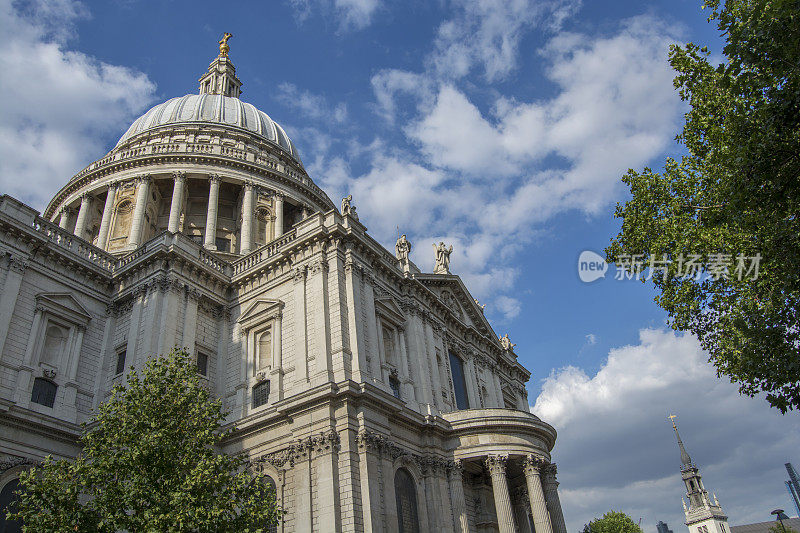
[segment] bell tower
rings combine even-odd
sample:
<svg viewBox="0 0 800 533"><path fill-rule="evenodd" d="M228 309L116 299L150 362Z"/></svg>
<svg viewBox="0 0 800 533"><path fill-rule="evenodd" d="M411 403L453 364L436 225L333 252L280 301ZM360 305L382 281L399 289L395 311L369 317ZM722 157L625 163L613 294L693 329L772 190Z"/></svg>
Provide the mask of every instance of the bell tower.
<svg viewBox="0 0 800 533"><path fill-rule="evenodd" d="M230 48L227 42L233 35L229 33L225 33L223 37L219 42L219 54L208 67L208 71L199 80L199 94L219 94L230 97L239 98L241 94L241 88L242 82L235 76L235 68L228 55Z"/></svg>
<svg viewBox="0 0 800 533"><path fill-rule="evenodd" d="M690 533L731 533L727 521L728 517L724 513L715 495L712 502L704 486L697 466L692 461L680 437L675 421L676 415L670 416L680 451L681 461L681 474L687 490L686 497L689 501L688 508L686 502L682 499L686 521L685 521Z"/></svg>

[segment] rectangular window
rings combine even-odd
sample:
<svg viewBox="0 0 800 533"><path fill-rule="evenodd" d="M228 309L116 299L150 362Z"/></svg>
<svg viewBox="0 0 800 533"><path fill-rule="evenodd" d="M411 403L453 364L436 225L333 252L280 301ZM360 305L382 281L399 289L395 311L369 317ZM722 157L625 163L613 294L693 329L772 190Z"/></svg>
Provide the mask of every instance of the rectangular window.
<svg viewBox="0 0 800 533"><path fill-rule="evenodd" d="M458 409L468 409L469 407L463 364L462 360L450 351L449 356L453 382L453 387L456 400L456 405Z"/></svg>
<svg viewBox="0 0 800 533"><path fill-rule="evenodd" d="M268 403L269 394L270 390L270 381L264 381L257 384L253 387L252 394L252 402L253 408L259 407Z"/></svg>
<svg viewBox="0 0 800 533"><path fill-rule="evenodd" d="M121 348L117 353L116 369L115 376L123 373L125 368L126 356L126 348Z"/></svg>
<svg viewBox="0 0 800 533"><path fill-rule="evenodd" d="M43 378L35 378L32 391L31 402L36 403L51 408L53 408L57 390L57 385L51 381Z"/></svg>
<svg viewBox="0 0 800 533"><path fill-rule="evenodd" d="M399 399L401 397L400 388L400 384L399 380L395 377L394 378L393 376L389 378L389 384L391 389L394 396Z"/></svg>
<svg viewBox="0 0 800 533"><path fill-rule="evenodd" d="M384 354L387 362L391 363L395 363L394 345L394 341L393 330L391 330L387 327L383 325L382 330L384 349Z"/></svg>
<svg viewBox="0 0 800 533"><path fill-rule="evenodd" d="M222 237L217 237L215 240L217 251L226 252L230 252L231 246L230 239Z"/></svg>
<svg viewBox="0 0 800 533"><path fill-rule="evenodd" d="M197 370L199 374L203 376L207 376L208 359L208 355L202 352L198 352L197 357Z"/></svg>

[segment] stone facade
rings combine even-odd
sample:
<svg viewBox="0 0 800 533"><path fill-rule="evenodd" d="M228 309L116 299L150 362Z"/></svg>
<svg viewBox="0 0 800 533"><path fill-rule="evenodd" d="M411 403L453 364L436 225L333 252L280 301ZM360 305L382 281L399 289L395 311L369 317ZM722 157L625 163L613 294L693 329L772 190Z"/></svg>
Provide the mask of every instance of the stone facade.
<svg viewBox="0 0 800 533"><path fill-rule="evenodd" d="M41 214L9 196L0 197L0 490L16 478L20 470L48 455L75 457L80 428L130 368L175 346L186 346L238 429L224 442L224 452L248 455L254 467L272 476L286 516L277 531L479 531L565 533L554 468L549 459L557 435L552 427L529 413L525 385L531 374L518 363L510 340L501 342L459 277L449 273L425 274L405 257L397 257L371 238L349 205L344 215L306 173L292 144L281 128L236 99L240 85L227 54L214 60L202 80L200 98L181 97L159 105L136 122L111 152L74 176Z"/></svg>

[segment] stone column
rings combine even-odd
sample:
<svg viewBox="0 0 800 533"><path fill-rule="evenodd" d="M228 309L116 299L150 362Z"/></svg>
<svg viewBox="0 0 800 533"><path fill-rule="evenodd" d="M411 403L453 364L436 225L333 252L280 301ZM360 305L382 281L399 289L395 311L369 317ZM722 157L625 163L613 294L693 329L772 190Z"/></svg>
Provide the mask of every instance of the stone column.
<svg viewBox="0 0 800 533"><path fill-rule="evenodd" d="M246 182L244 186L244 195L242 207L242 220L241 233L240 254L244 255L251 251L253 243L253 224L255 200L255 188L254 184L250 182Z"/></svg>
<svg viewBox="0 0 800 533"><path fill-rule="evenodd" d="M108 242L108 238L111 220L114 208L114 204L118 185L115 183L110 184L108 189L102 216L99 232L97 246L102 249L106 248Z"/></svg>
<svg viewBox="0 0 800 533"><path fill-rule="evenodd" d="M67 207L62 208L59 220L59 226L61 229L68 230L70 219L74 211L71 207Z"/></svg>
<svg viewBox="0 0 800 533"><path fill-rule="evenodd" d="M276 239L281 236L284 232L284 196L279 193L275 193L275 223L274 238Z"/></svg>
<svg viewBox="0 0 800 533"><path fill-rule="evenodd" d="M506 476L506 467L508 456L492 455L488 455L485 461L486 466L491 475L491 478L499 529L499 533L516 533L513 518L513 514Z"/></svg>
<svg viewBox="0 0 800 533"><path fill-rule="evenodd" d="M172 233L177 233L179 229L180 219L182 210L183 194L186 178L185 172L173 172L174 183L173 188L168 225L168 231Z"/></svg>
<svg viewBox="0 0 800 533"><path fill-rule="evenodd" d="M557 471L556 465L551 463L545 467L544 472L545 476L544 491L547 507L549 511L554 533L565 533L567 532L557 490L558 484L556 479Z"/></svg>
<svg viewBox="0 0 800 533"><path fill-rule="evenodd" d="M204 241L204 245L207 249L216 250L216 235L218 208L219 191L221 180L220 175L209 175L209 193L207 213Z"/></svg>
<svg viewBox="0 0 800 533"><path fill-rule="evenodd" d="M553 533L553 529L551 523L543 490L540 473L540 469L544 467L545 463L543 459L534 455L529 455L523 459L523 466L534 523L536 533Z"/></svg>
<svg viewBox="0 0 800 533"><path fill-rule="evenodd" d="M84 193L81 197L81 202L76 223L74 234L80 238L85 239L85 233L90 213L92 198L91 193Z"/></svg>
<svg viewBox="0 0 800 533"><path fill-rule="evenodd" d="M0 298L0 357L2 354L7 338L13 313L17 303L21 285L27 265L27 263L19 257L8 255L8 268L4 282L0 291L2 298Z"/></svg>
<svg viewBox="0 0 800 533"><path fill-rule="evenodd" d="M456 460L447 472L452 502L455 529L456 533L469 533L469 528L465 497L463 486L463 466L460 460Z"/></svg>
<svg viewBox="0 0 800 533"><path fill-rule="evenodd" d="M313 465L316 471L316 476L314 488L317 492L317 509L313 510L318 530L338 533L342 532L339 481L338 454L340 446L340 436L332 429L313 438ZM387 494L387 500L392 501L394 497Z"/></svg>
<svg viewBox="0 0 800 533"><path fill-rule="evenodd" d="M138 184L136 194L136 201L132 217L132 221L128 241L128 245L138 246L141 242L147 204L149 196L149 189L151 178L148 175L138 178Z"/></svg>

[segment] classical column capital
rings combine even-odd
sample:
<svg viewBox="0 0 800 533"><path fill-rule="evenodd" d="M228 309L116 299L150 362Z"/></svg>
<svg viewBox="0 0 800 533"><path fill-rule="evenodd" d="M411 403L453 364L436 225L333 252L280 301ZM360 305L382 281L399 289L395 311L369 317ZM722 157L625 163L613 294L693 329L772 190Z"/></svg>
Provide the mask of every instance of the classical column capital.
<svg viewBox="0 0 800 533"><path fill-rule="evenodd" d="M296 267L293 272L293 278L295 283L300 283L304 281L306 276L306 266Z"/></svg>
<svg viewBox="0 0 800 533"><path fill-rule="evenodd" d="M152 182L152 175L148 173L149 174L143 174L136 177L135 180L137 183L144 184L148 184Z"/></svg>
<svg viewBox="0 0 800 533"><path fill-rule="evenodd" d="M449 462L446 467L446 472L449 479L456 478L461 479L464 471L463 466L463 462L457 458L456 460Z"/></svg>
<svg viewBox="0 0 800 533"><path fill-rule="evenodd" d="M546 467L547 463L543 457L533 454L531 454L526 456L523 460L523 469L526 475L534 475L539 476L542 469Z"/></svg>
<svg viewBox="0 0 800 533"><path fill-rule="evenodd" d="M209 182L214 183L220 183L222 179L222 177L218 174L209 174L208 176Z"/></svg>
<svg viewBox="0 0 800 533"><path fill-rule="evenodd" d="M544 467L544 471L545 479L548 484L555 484L557 487L558 483L556 478L557 474L557 467L555 463L550 463Z"/></svg>
<svg viewBox="0 0 800 533"><path fill-rule="evenodd" d="M80 196L82 203L85 199L85 201L89 201L93 199L93 197L94 197L92 193L87 191L87 192L82 193Z"/></svg>
<svg viewBox="0 0 800 533"><path fill-rule="evenodd" d="M246 191L253 191L256 187L256 183L251 180L248 180L244 181L243 185Z"/></svg>
<svg viewBox="0 0 800 533"><path fill-rule="evenodd" d="M184 182L186 178L186 172L184 171L173 171L172 175L175 182Z"/></svg>
<svg viewBox="0 0 800 533"><path fill-rule="evenodd" d="M508 455L488 455L485 460L485 464L491 475L505 475L508 458Z"/></svg>
<svg viewBox="0 0 800 533"><path fill-rule="evenodd" d="M9 263L9 268L13 271L23 275L28 265L26 261L20 259L10 255L8 259Z"/></svg>

